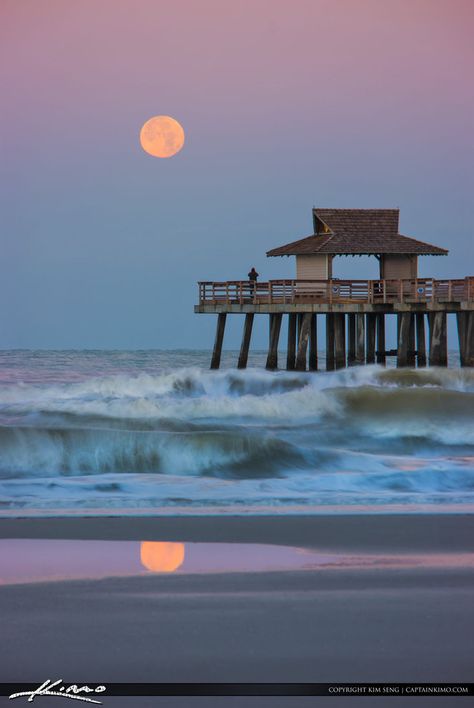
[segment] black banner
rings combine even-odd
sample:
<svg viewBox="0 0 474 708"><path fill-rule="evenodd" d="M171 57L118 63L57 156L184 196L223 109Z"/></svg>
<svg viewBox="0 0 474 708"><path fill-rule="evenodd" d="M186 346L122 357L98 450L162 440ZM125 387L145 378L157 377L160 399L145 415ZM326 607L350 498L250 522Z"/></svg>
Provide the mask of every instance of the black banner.
<svg viewBox="0 0 474 708"><path fill-rule="evenodd" d="M272 696L404 696L408 697L425 696L433 697L438 696L474 696L474 683L284 683L111 683L107 684L68 682L61 680L33 683L0 683L0 695L21 699L31 696L53 695L73 697L83 696L99 704L107 697L132 696L136 697L145 696Z"/></svg>

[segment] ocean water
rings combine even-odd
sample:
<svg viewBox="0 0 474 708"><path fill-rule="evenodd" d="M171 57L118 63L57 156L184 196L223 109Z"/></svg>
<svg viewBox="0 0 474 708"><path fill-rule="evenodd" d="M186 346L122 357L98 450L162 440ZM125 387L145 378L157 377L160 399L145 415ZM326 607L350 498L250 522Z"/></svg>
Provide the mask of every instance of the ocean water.
<svg viewBox="0 0 474 708"><path fill-rule="evenodd" d="M315 511L474 510L474 371L453 366L447 369L400 370L372 365L331 372L305 373L264 371L264 353L252 353L247 371L235 370L236 353L226 352L221 370L208 371L209 353L194 351L5 351L0 353L0 513L4 515L130 514L169 513L311 513Z"/></svg>

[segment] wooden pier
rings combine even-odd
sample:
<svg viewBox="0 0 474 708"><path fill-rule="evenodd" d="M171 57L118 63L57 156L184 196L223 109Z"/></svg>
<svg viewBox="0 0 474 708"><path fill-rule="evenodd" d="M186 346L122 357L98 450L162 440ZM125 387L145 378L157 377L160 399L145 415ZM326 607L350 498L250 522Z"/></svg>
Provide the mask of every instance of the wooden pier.
<svg viewBox="0 0 474 708"><path fill-rule="evenodd" d="M317 318L324 317L326 328L326 370L371 363L385 364L387 356L396 356L399 367L448 366L447 314L456 313L461 367L474 367L474 276L457 279L418 278L418 256L447 256L447 249L399 234L399 209L339 209L313 208L313 231L311 235L268 251L267 257L296 256L296 279L271 280L267 282L255 282L255 271L249 273L249 281L199 282L199 302L194 312L218 314L218 319L211 368L219 368L227 314L244 314L245 320L238 367L246 368L255 314L269 316L269 343L266 368L278 368L278 351L283 315L288 318L288 333L286 369L301 371L318 369ZM373 280L344 280L333 277L333 261L337 256L374 256L379 262L380 278ZM385 329L387 316L397 317L397 346L395 350L386 350ZM428 324L428 352L426 341L426 324Z"/></svg>
<svg viewBox="0 0 474 708"><path fill-rule="evenodd" d="M324 318L326 328L326 371L368 363L384 364L387 356L396 356L399 367L447 366L447 314L456 313L461 366L474 366L474 276L462 279L444 280L425 279L373 280L278 280L252 285L247 281L199 282L199 303L195 307L195 313L217 314L217 329L210 368L219 368L227 315L245 315L238 367L246 368L255 315L269 315L269 343L266 368L272 370L278 367L278 354L283 316L288 320L286 370L318 370L317 318ZM387 316L397 317L397 350L386 350L385 328Z"/></svg>

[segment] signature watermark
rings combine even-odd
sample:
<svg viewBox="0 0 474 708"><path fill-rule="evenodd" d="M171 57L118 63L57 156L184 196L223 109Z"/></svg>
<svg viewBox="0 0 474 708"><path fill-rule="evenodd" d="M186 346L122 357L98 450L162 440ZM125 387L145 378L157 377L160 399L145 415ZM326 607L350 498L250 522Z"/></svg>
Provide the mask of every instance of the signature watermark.
<svg viewBox="0 0 474 708"><path fill-rule="evenodd" d="M49 678L38 687L32 691L24 691L11 694L8 698L13 699L23 697L27 697L28 702L32 702L38 696L55 696L83 701L96 704L101 704L103 702L82 694L102 694L107 688L102 685L93 688L86 685L80 686L73 684L68 686L62 685L63 681L59 679L53 682Z"/></svg>

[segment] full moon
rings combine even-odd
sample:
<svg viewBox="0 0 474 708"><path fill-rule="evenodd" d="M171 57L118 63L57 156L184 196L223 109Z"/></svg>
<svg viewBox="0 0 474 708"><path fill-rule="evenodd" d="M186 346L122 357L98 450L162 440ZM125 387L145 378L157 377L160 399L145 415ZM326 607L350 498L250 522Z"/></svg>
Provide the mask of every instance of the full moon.
<svg viewBox="0 0 474 708"><path fill-rule="evenodd" d="M147 541L141 542L140 551L140 559L143 566L149 570L155 572L172 572L181 566L184 561L185 553L185 548L183 543L171 542L156 542Z"/></svg>
<svg viewBox="0 0 474 708"><path fill-rule="evenodd" d="M180 151L184 144L185 135L181 124L173 118L169 116L160 115L151 118L145 122L140 131L140 142L143 150L154 157L165 158L171 157Z"/></svg>

